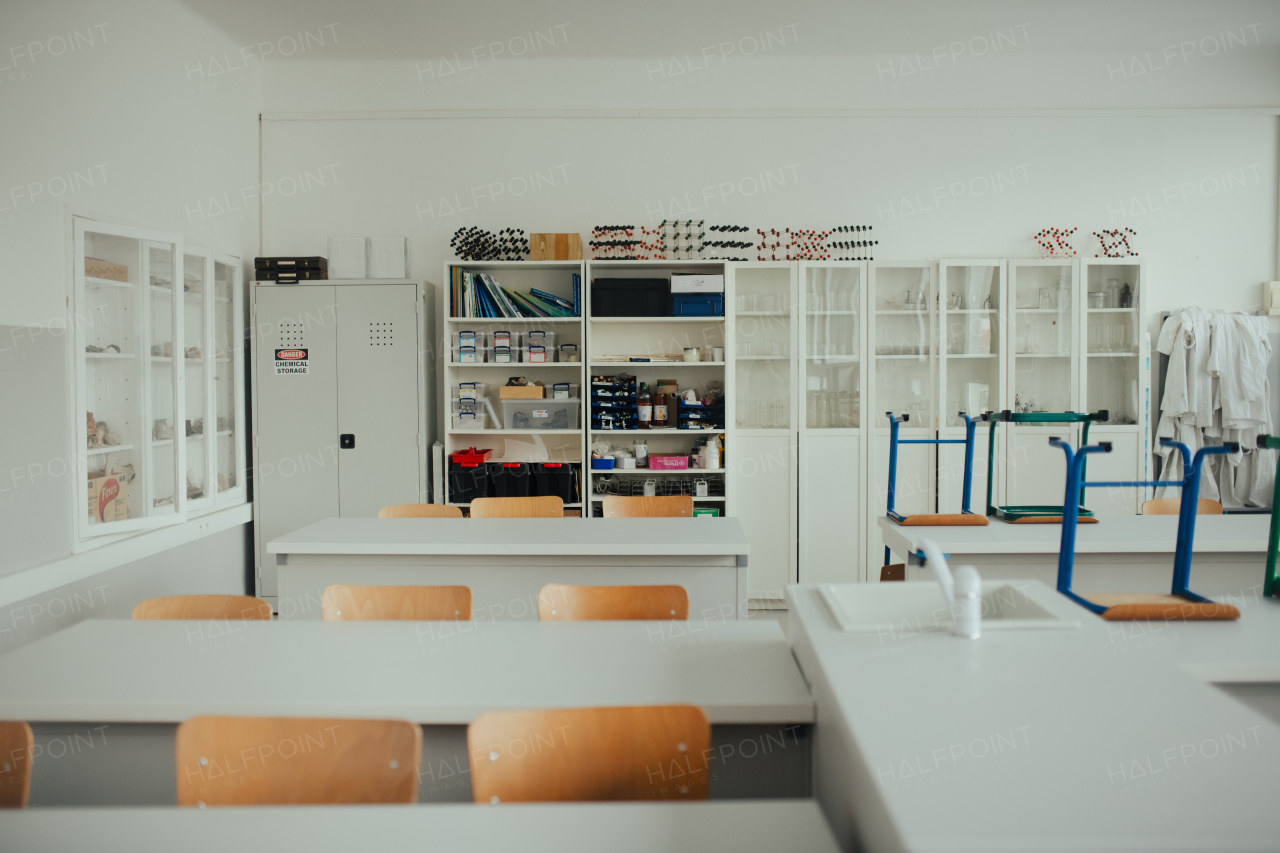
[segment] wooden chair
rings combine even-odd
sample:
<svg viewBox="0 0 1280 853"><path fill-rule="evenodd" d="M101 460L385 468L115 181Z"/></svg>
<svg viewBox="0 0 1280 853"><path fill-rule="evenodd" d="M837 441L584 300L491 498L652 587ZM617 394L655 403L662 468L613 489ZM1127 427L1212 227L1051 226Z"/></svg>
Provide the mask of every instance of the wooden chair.
<svg viewBox="0 0 1280 853"><path fill-rule="evenodd" d="M563 500L557 496L540 496L536 497L516 497L476 498L470 504L470 518L534 518L563 517Z"/></svg>
<svg viewBox="0 0 1280 853"><path fill-rule="evenodd" d="M1141 515L1179 515L1182 498L1172 497L1147 500L1141 504ZM1214 515L1223 515L1223 508L1220 502L1211 499L1199 498L1197 505L1197 514Z"/></svg>
<svg viewBox="0 0 1280 853"><path fill-rule="evenodd" d="M0 808L26 808L29 797L33 744L33 733L27 722L0 722Z"/></svg>
<svg viewBox="0 0 1280 853"><path fill-rule="evenodd" d="M688 618L688 596L684 587L673 585L602 586L583 586L556 584L547 584L540 590L538 598L539 621L642 620L684 620Z"/></svg>
<svg viewBox="0 0 1280 853"><path fill-rule="evenodd" d="M296 718L196 716L180 724L176 734L177 804L184 806L416 803L422 735L420 726L406 721Z"/></svg>
<svg viewBox="0 0 1280 853"><path fill-rule="evenodd" d="M469 725L467 735L474 800L479 803L650 800L706 800L708 780L707 755L711 729L702 709L690 705L667 706L587 708L483 714Z"/></svg>
<svg viewBox="0 0 1280 853"><path fill-rule="evenodd" d="M603 502L603 517L680 517L691 518L693 511L693 497L688 495L666 496L633 496L605 495Z"/></svg>
<svg viewBox="0 0 1280 853"><path fill-rule="evenodd" d="M325 588L322 595L322 617L323 621L470 620L472 611L472 592L467 586L384 586L332 585Z"/></svg>
<svg viewBox="0 0 1280 853"><path fill-rule="evenodd" d="M272 620L272 608L268 602L249 596L200 594L154 598L143 601L133 608L131 618L135 620L192 620L219 619Z"/></svg>
<svg viewBox="0 0 1280 853"><path fill-rule="evenodd" d="M444 504L417 503L386 506L379 510L378 518L463 518L460 507Z"/></svg>

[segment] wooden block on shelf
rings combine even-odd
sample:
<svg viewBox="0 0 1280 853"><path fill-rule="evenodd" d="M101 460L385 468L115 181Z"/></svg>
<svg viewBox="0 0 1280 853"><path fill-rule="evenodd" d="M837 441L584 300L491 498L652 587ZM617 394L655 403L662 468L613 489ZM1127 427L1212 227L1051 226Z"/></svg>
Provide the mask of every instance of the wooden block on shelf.
<svg viewBox="0 0 1280 853"><path fill-rule="evenodd" d="M85 257L85 275L89 277L98 278L122 282L128 282L128 267L123 265L95 258Z"/></svg>
<svg viewBox="0 0 1280 853"><path fill-rule="evenodd" d="M580 235L575 233L543 233L541 234L530 234L529 240L530 252L530 260L581 260L583 256L582 251L582 243Z"/></svg>
<svg viewBox="0 0 1280 853"><path fill-rule="evenodd" d="M499 389L500 399L540 399L544 398L545 387L540 385L526 385L522 386L501 386Z"/></svg>

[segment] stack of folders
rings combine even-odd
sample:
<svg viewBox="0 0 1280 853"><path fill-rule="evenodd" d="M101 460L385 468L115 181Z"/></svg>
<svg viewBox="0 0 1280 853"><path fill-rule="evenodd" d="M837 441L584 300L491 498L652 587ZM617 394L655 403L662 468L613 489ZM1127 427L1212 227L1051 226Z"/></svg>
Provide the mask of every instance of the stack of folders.
<svg viewBox="0 0 1280 853"><path fill-rule="evenodd" d="M527 292L514 290L501 285L489 274L469 271L457 266L451 268L451 317L532 318L568 318L581 316L580 306L581 276L573 273L571 300L533 287Z"/></svg>

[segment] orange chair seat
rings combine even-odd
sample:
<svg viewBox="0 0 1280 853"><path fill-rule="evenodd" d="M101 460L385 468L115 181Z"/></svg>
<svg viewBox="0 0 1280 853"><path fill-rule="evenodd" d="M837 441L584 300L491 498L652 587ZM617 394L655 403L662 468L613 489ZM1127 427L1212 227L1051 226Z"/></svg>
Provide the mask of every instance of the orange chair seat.
<svg viewBox="0 0 1280 853"><path fill-rule="evenodd" d="M950 514L937 513L933 514L916 514L899 519L889 515L889 518L902 526L986 526L989 522L985 516L968 513L956 513Z"/></svg>
<svg viewBox="0 0 1280 853"><path fill-rule="evenodd" d="M1165 594L1099 594L1085 596L1089 601L1108 608L1102 615L1103 620L1111 621L1149 620L1168 621L1202 621L1217 620L1226 621L1240 619L1240 611L1235 607L1227 604L1194 602L1177 596Z"/></svg>

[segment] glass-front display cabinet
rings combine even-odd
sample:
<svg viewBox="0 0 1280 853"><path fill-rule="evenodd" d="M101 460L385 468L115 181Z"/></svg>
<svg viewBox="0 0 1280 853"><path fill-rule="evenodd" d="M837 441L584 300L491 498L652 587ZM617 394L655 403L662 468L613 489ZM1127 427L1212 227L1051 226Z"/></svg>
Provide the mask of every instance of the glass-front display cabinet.
<svg viewBox="0 0 1280 853"><path fill-rule="evenodd" d="M1085 411L1107 410L1109 418L1091 429L1090 441L1110 441L1113 452L1090 458L1089 479L1132 480L1153 478L1150 461L1149 340L1143 325L1145 288L1142 263L1137 257L1081 259L1082 320L1080 348L1083 352L1081 383ZM1085 505L1098 514L1131 514L1138 511L1143 498L1152 496L1135 487L1086 490Z"/></svg>
<svg viewBox="0 0 1280 853"><path fill-rule="evenodd" d="M899 430L900 439L933 439L937 428L936 385L937 295L933 262L874 263L870 264L871 342L873 405L871 409L869 463L871 510L876 517L886 514L889 461L889 423L886 413L908 417ZM903 445L898 458L895 508L903 513L935 512L937 451L933 445ZM875 573L883 563L884 549L879 525L872 525L867 532L869 570Z"/></svg>
<svg viewBox="0 0 1280 853"><path fill-rule="evenodd" d="M1012 259L1008 262L1008 288L1012 343L1009 371L1007 409L1020 413L1080 411L1078 332L1078 261L1070 258ZM1065 464L1062 452L1048 445L1049 435L1063 436L1078 446L1079 427L1067 425L1017 425L1007 428L1004 488L1007 503L1061 505L1065 486Z"/></svg>
<svg viewBox="0 0 1280 853"><path fill-rule="evenodd" d="M173 439L187 417L181 367L175 360L182 357L187 317L173 287L183 268L181 237L139 228L105 223L74 217L73 303L76 407L73 412L79 473L78 539L85 540L111 533L135 531L184 520L186 508L186 443Z"/></svg>
<svg viewBox="0 0 1280 853"><path fill-rule="evenodd" d="M868 387L866 368L868 268L865 262L799 262L800 319L798 409L799 482L798 577L800 583L865 581L862 553L867 528L862 487L865 465L864 389Z"/></svg>
<svg viewBox="0 0 1280 853"><path fill-rule="evenodd" d="M735 404L734 463L727 472L728 514L740 518L750 540L753 558L749 589L753 607L784 607L786 585L796 582L797 473L796 460L798 345L798 316L797 269L793 262L727 264L726 282L732 313L728 350L732 363L732 388Z"/></svg>
<svg viewBox="0 0 1280 853"><path fill-rule="evenodd" d="M206 353L207 374L211 375L213 425L210 487L216 492L218 506L244 503L247 494L245 471L246 459L244 421L244 340L241 265L238 257L215 253L213 257L212 320L211 353Z"/></svg>
<svg viewBox="0 0 1280 853"><path fill-rule="evenodd" d="M965 428L960 411L976 418L989 411L999 412L1008 407L1005 397L1001 356L1006 350L1005 336L1006 324L1001 322L1006 286L1006 265L1003 259L942 260L939 265L938 310L938 341L939 439L964 440ZM938 499L940 512L959 512L963 495L964 449L962 445L938 445ZM975 429L970 509L980 513L984 508L989 425L980 422ZM997 431L997 454L1003 447L1003 434Z"/></svg>

